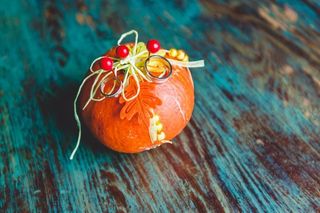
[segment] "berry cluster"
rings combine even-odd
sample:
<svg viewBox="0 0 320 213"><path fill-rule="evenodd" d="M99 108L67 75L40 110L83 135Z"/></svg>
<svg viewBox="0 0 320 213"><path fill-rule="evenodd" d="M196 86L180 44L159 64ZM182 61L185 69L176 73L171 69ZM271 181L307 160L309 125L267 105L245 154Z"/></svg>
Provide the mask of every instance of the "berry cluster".
<svg viewBox="0 0 320 213"><path fill-rule="evenodd" d="M150 53L155 53L159 51L161 47L159 41L155 40L156 39L152 39L147 42L147 48ZM118 58L125 59L129 54L129 48L125 45L119 45L116 49L116 55ZM112 69L113 67L113 62L112 58L108 57L103 57L100 62L100 64L101 68L107 71Z"/></svg>

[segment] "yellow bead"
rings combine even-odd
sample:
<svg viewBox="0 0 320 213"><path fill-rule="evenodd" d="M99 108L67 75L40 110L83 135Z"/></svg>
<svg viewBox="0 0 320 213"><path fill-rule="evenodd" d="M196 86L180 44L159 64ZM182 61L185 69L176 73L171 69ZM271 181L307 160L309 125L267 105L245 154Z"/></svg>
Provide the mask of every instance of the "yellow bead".
<svg viewBox="0 0 320 213"><path fill-rule="evenodd" d="M158 115L154 115L151 119L153 123L155 123L159 121L160 119Z"/></svg>
<svg viewBox="0 0 320 213"><path fill-rule="evenodd" d="M163 124L161 123L160 122L157 126L157 131L160 132L161 132L163 128Z"/></svg>
<svg viewBox="0 0 320 213"><path fill-rule="evenodd" d="M169 56L175 58L177 56L178 52L176 49L173 48L169 50Z"/></svg>
<svg viewBox="0 0 320 213"><path fill-rule="evenodd" d="M150 129L149 130L149 134L152 142L158 141L157 140L157 132L155 128L154 129L152 128Z"/></svg>
<svg viewBox="0 0 320 213"><path fill-rule="evenodd" d="M185 55L184 59L183 57L183 62L188 62L189 60L189 59L188 55Z"/></svg>
<svg viewBox="0 0 320 213"><path fill-rule="evenodd" d="M176 58L179 60L183 60L186 54L185 53L183 50L178 50L178 54Z"/></svg>
<svg viewBox="0 0 320 213"><path fill-rule="evenodd" d="M165 139L165 133L164 132L160 132L162 133L158 134L158 138L157 136L158 141L163 141L161 140Z"/></svg>

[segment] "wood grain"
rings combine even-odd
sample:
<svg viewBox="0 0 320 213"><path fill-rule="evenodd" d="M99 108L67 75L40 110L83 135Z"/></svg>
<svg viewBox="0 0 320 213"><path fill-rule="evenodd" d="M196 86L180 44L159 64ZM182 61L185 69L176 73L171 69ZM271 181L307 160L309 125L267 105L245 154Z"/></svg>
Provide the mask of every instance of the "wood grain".
<svg viewBox="0 0 320 213"><path fill-rule="evenodd" d="M0 212L239 212L320 212L320 206L320 71L320 5L318 1L307 0L251 1L247 0L221 1L202 0L178 1L79 1L56 0L48 1L26 0L13 0L0 4L0 185ZM196 103L192 119L183 132L172 143L147 152L132 155L115 153L102 146L86 131L78 153L72 162L68 158L76 142L77 130L73 117L72 104L77 88L92 60L114 45L120 34L131 29L138 29L142 41L157 37L165 48L181 48L187 51L191 59L206 59L206 68L192 70L195 86Z"/></svg>

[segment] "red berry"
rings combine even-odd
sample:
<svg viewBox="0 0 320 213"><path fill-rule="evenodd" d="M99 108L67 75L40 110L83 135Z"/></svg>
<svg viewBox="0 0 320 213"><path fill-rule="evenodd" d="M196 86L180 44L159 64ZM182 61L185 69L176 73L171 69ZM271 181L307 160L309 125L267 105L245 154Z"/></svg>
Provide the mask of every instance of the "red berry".
<svg viewBox="0 0 320 213"><path fill-rule="evenodd" d="M113 66L113 61L112 59L108 57L105 57L100 60L100 65L102 69L107 70L111 70Z"/></svg>
<svg viewBox="0 0 320 213"><path fill-rule="evenodd" d="M160 45L159 41L155 40L156 39L152 39L148 41L147 44L147 49L150 51L148 52L155 53L159 51L161 46Z"/></svg>
<svg viewBox="0 0 320 213"><path fill-rule="evenodd" d="M129 51L128 47L124 45L121 45L117 47L116 50L116 55L120 58L125 58L129 55Z"/></svg>

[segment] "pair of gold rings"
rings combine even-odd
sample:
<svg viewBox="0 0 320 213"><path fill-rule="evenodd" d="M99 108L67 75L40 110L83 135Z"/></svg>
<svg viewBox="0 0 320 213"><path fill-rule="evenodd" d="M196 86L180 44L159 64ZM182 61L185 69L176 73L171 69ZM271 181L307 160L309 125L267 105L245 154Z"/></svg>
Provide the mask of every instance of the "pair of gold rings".
<svg viewBox="0 0 320 213"><path fill-rule="evenodd" d="M150 78L152 82L161 83L168 79L172 74L172 66L170 62L165 57L158 55L150 55L146 60L144 64L144 68L148 77ZM118 76L111 76L113 77L107 78L100 84L100 91L102 95L108 98L115 97L117 97L121 92L123 88L123 84L121 80L120 80ZM159 63L162 65L163 71L159 73L160 72L155 72L150 65L154 63L155 62ZM108 80L113 80L114 82L112 88L109 92L105 92L105 86ZM155 68L157 67L152 67Z"/></svg>

